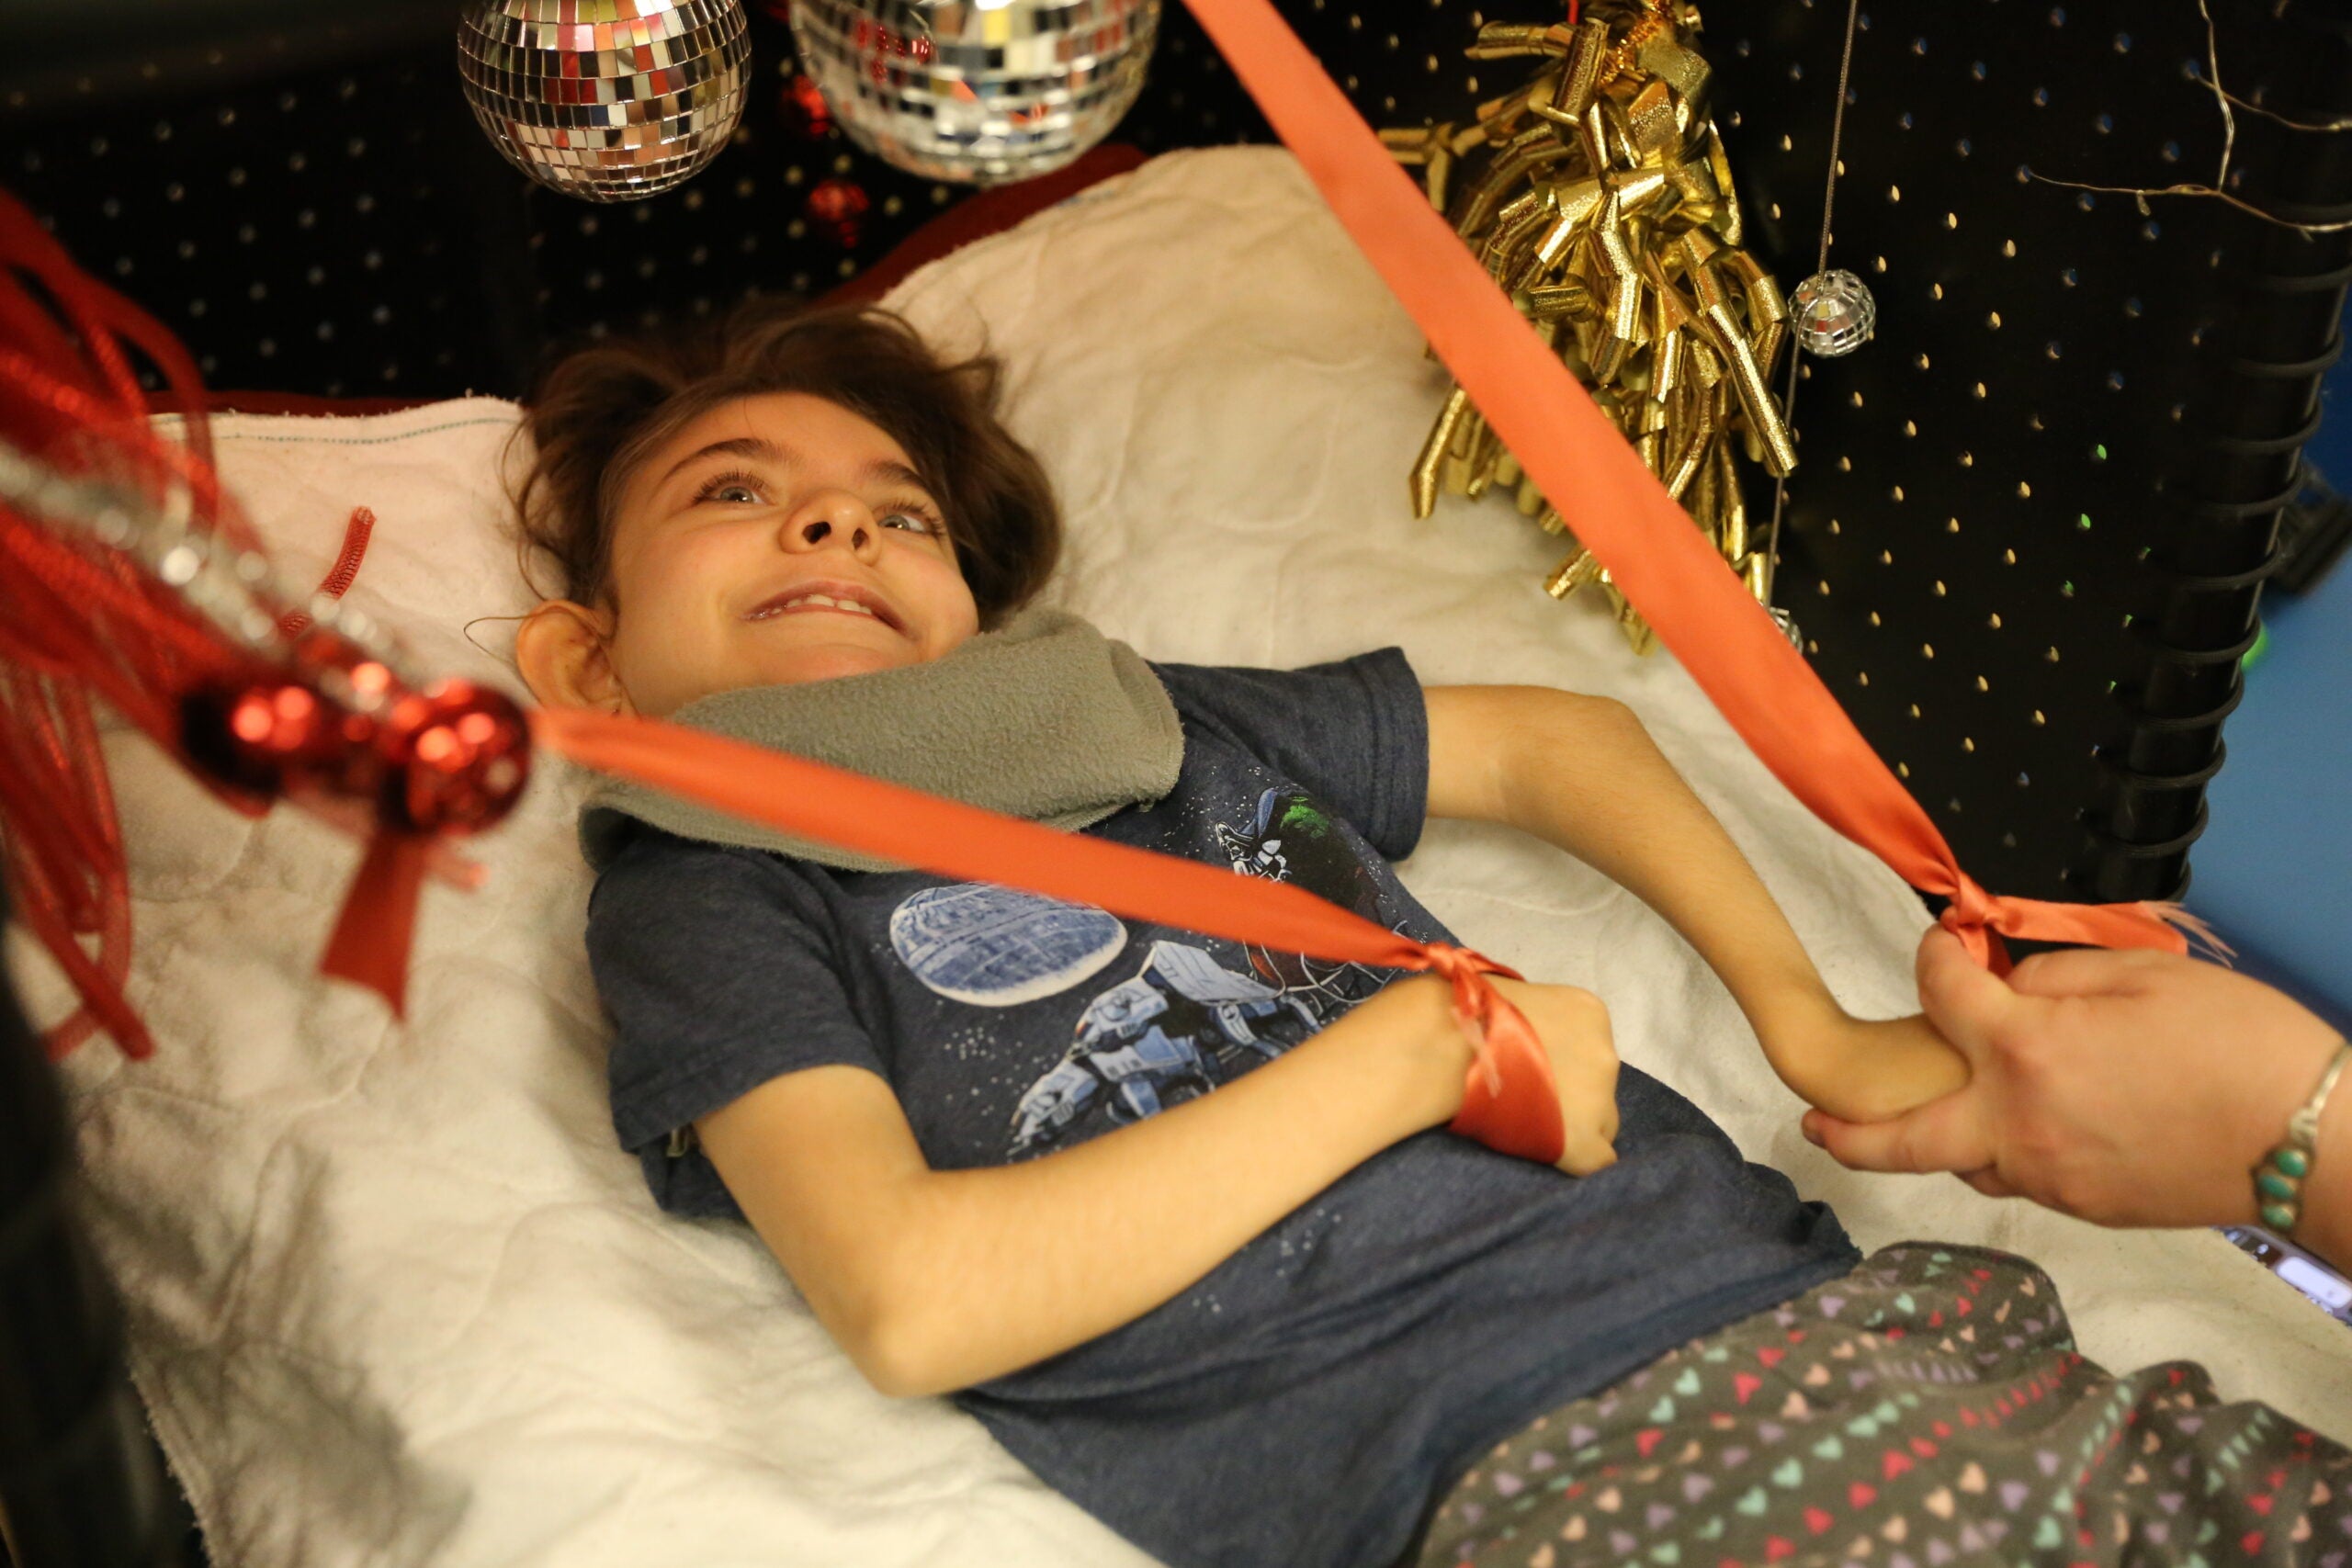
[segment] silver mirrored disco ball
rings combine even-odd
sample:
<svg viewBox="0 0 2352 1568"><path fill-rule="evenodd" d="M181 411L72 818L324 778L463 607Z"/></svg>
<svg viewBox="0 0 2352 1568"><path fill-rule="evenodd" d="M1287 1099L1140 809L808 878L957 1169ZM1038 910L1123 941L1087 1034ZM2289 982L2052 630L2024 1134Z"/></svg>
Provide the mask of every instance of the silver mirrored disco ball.
<svg viewBox="0 0 2352 1568"><path fill-rule="evenodd" d="M1875 300L1862 279L1849 270L1831 269L1804 278L1788 299L1798 344L1818 357L1838 357L1852 353L1872 338L1875 322Z"/></svg>
<svg viewBox="0 0 2352 1568"><path fill-rule="evenodd" d="M458 33L458 55L466 96L492 141L516 167L555 189L593 201L626 201L666 190L699 172L729 141L743 107L750 52L741 0L466 0Z"/></svg>
<svg viewBox="0 0 2352 1568"><path fill-rule="evenodd" d="M1027 178L1067 165L1106 135L1133 104L1142 85L1159 20L1158 0L797 0L789 15L804 66L832 107L837 121L856 143L895 165L931 178L994 185Z"/></svg>

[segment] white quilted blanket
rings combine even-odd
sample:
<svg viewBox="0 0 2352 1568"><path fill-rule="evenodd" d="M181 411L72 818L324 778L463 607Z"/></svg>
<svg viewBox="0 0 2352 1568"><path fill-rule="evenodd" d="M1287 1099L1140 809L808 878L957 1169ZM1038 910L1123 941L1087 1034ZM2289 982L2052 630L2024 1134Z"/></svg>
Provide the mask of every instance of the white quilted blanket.
<svg viewBox="0 0 2352 1568"><path fill-rule="evenodd" d="M886 1400L861 1383L748 1231L661 1217L606 1127L599 1016L579 942L587 880L569 839L578 781L545 770L514 823L478 846L494 874L480 894L427 893L404 1025L371 996L316 979L313 965L356 857L352 843L284 813L253 825L211 804L135 739L113 752L134 858L139 955L134 993L162 1043L143 1066L89 1045L68 1066L96 1235L131 1304L137 1379L223 1568L684 1562L985 1568L1110 1568L1139 1555L1033 1479L944 1402ZM1291 666L1398 641L1429 683L1540 681L1629 701L1746 847L1849 1008L1904 1012L1920 907L1894 874L1812 820L1754 761L1669 658L1635 660L1597 609L1550 602L1538 584L1558 550L1498 502L1408 518L1404 479L1442 385L1414 333L1281 152L1239 148L1171 155L915 275L892 302L945 341L984 331L1011 366L1012 421L1061 485L1075 534L1053 597L1160 659ZM1536 976L1591 986L1610 1001L1626 1057L1694 1096L1745 1147L1834 1204L1864 1244L1940 1236L2022 1251L2056 1274L2088 1352L2111 1365L2197 1357L2230 1389L2352 1434L2352 1340L2213 1235L2110 1235L1939 1180L1854 1177L1815 1154L1720 985L1640 904L1561 853L1498 829L1439 824L1403 873L1415 892L1470 942ZM497 463L514 410L472 399L366 420L228 418L219 427L226 475L298 579L324 571L356 504L380 519L352 600L404 632L425 666L509 683L506 621L527 604L504 526ZM38 1000L57 999L18 944Z"/></svg>

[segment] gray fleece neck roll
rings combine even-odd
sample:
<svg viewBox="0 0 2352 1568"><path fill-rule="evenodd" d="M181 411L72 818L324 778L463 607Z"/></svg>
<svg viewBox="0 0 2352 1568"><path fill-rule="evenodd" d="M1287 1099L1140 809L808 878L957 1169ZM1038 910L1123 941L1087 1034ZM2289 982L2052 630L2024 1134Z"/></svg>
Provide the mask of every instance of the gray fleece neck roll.
<svg viewBox="0 0 2352 1568"><path fill-rule="evenodd" d="M1127 807L1159 800L1174 787L1182 759L1182 730L1171 698L1142 657L1075 615L1032 608L931 662L825 681L745 688L700 698L672 714L672 721L1064 829L1088 827ZM582 852L597 871L610 863L639 822L704 841L770 850L850 871L903 870L893 863L775 831L628 781L605 778L593 786L578 824Z"/></svg>

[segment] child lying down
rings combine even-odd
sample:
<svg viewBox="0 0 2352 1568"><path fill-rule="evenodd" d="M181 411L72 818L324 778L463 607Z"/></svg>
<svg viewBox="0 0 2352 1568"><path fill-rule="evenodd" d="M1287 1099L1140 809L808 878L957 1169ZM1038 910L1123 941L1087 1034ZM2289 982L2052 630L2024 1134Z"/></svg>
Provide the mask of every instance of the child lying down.
<svg viewBox="0 0 2352 1568"><path fill-rule="evenodd" d="M877 864L616 784L583 814L582 845L598 869L587 942L615 1033L610 1072L615 1126L667 1211L749 1220L854 1364L886 1394L948 1394L1042 1478L1145 1550L1180 1568L1802 1561L2339 1562L2352 1544L2352 1454L2258 1405L2219 1406L2195 1368L2113 1379L2077 1356L2048 1279L2004 1254L1911 1244L1861 1259L1831 1213L1739 1152L1680 1095L1615 1060L1604 1006L1575 987L1503 982L1555 1062L1570 1139L1557 1170L1498 1154L1450 1133L1470 1057L1442 984L1123 921L1104 911ZM565 579L518 633L517 661L542 702L673 718L1086 833L1292 882L1421 941L1451 939L1393 874L1432 815L1508 822L1587 860L1668 919L1725 982L1782 1080L1809 1102L1852 1120L1887 1116L1959 1087L1962 1063L1922 1021L1848 1018L1735 845L1620 704L1538 687L1422 688L1395 648L1297 671L1152 664L1072 617L1026 608L1055 566L1060 524L1044 472L994 420L992 364L944 365L886 313L743 314L706 342L599 347L563 363L536 402L524 527Z"/></svg>

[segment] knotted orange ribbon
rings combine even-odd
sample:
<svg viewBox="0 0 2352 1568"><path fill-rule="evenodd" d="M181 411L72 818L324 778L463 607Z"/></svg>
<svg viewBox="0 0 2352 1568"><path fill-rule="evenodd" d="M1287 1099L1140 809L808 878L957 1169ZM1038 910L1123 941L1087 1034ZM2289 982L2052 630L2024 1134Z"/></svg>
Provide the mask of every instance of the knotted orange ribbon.
<svg viewBox="0 0 2352 1568"><path fill-rule="evenodd" d="M1512 305L1266 0L1186 0L1189 6L1351 235L1527 474L1756 754L1795 795L1833 829L1877 854L1916 887L1953 900L1943 919L1980 962L2007 968L1998 935L2186 952L2181 925L2210 934L2173 904L2086 906L1989 896L1965 874L1932 820L1870 747L1826 686L1558 358Z"/></svg>
<svg viewBox="0 0 2352 1568"><path fill-rule="evenodd" d="M1327 960L1440 974L1453 988L1455 1013L1476 1047L1463 1107L1452 1127L1498 1150L1550 1165L1565 1148L1564 1124L1549 1058L1527 1020L1485 976L1519 975L1481 954L1446 943L1422 943L1374 923L1295 886L1240 875L1229 870L1048 828L771 750L668 723L576 710L541 708L529 715L535 742L590 768L648 784L797 837L836 844L939 875L995 883L1150 921Z"/></svg>

